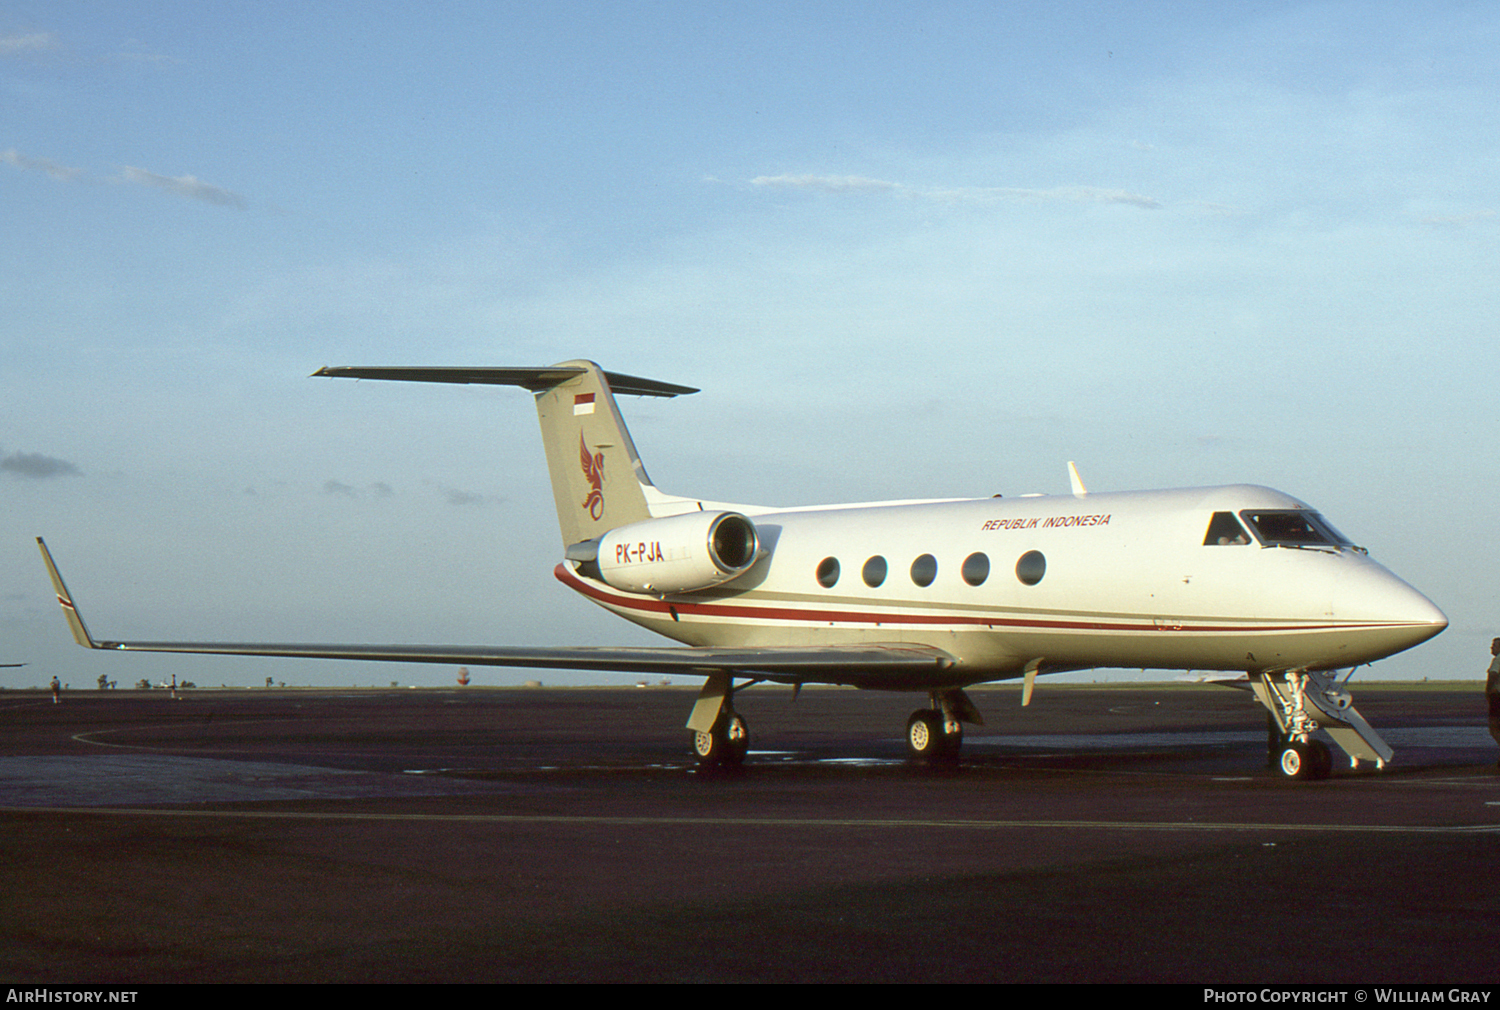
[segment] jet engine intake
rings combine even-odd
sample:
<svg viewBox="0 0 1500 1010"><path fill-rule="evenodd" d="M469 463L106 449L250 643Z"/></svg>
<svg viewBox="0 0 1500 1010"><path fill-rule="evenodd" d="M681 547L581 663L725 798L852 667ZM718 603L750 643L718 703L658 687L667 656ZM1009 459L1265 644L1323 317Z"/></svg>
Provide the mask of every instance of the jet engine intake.
<svg viewBox="0 0 1500 1010"><path fill-rule="evenodd" d="M717 586L742 574L752 566L759 555L759 540L754 525L747 516L731 512L696 512L630 524L605 533L599 540L597 562L602 579L608 584L623 591L656 595L690 592Z"/></svg>

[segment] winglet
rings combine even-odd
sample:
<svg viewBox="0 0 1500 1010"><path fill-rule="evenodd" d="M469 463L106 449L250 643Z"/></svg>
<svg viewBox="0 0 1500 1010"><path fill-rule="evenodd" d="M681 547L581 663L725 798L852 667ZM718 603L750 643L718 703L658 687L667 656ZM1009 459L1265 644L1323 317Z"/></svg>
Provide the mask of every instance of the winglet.
<svg viewBox="0 0 1500 1010"><path fill-rule="evenodd" d="M100 648L91 637L82 619L77 610L57 568L42 538L37 536L37 541L54 588L59 603L75 640L79 645L93 649Z"/></svg>
<svg viewBox="0 0 1500 1010"><path fill-rule="evenodd" d="M1068 461L1068 469L1072 492L1076 496L1082 496L1088 493L1084 485L1073 461Z"/></svg>

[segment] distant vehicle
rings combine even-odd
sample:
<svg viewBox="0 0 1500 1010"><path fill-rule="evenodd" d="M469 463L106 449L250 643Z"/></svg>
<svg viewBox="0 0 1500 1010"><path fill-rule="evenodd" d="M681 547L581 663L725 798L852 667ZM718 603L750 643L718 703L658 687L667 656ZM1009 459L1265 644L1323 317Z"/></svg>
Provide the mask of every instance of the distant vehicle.
<svg viewBox="0 0 1500 1010"><path fill-rule="evenodd" d="M1071 495L897 501L787 508L722 503L662 493L650 480L618 410L615 394L673 397L696 389L604 371L580 359L543 368L332 367L317 376L519 386L534 392L561 530L564 560L553 570L558 581L606 609L688 648L543 648L97 641L90 636L41 538L37 539L75 640L94 649L374 660L693 675L706 678L688 722L697 759L705 763L739 763L749 748L749 728L733 706L735 692L758 683L835 684L928 695L906 726L911 756L948 761L959 755L963 723L983 722L964 687L1019 677L1027 705L1038 674L1111 667L1243 673L1276 726L1275 765L1290 778L1323 778L1332 768L1331 752L1313 731L1325 730L1352 760L1390 761L1393 752L1359 715L1334 672L1391 656L1441 633L1448 621L1432 602L1371 559L1304 502L1269 488L1248 485L1090 494L1070 463Z"/></svg>

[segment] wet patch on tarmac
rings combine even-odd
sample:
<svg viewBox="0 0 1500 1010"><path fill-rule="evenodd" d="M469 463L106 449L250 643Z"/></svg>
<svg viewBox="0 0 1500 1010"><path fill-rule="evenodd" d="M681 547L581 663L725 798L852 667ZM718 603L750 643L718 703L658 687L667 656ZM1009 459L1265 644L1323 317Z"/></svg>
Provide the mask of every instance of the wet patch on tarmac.
<svg viewBox="0 0 1500 1010"><path fill-rule="evenodd" d="M441 776L401 776L292 764L154 755L109 755L0 757L0 807L50 807L350 799L494 794L496 787Z"/></svg>

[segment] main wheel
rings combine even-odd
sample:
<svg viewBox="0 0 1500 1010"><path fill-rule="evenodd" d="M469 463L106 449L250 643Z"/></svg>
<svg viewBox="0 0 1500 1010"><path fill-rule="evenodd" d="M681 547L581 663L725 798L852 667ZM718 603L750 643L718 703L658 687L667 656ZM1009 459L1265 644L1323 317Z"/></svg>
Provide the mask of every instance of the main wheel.
<svg viewBox="0 0 1500 1010"><path fill-rule="evenodd" d="M694 751L700 765L740 765L747 754L749 744L748 725L738 713L728 711L721 713L711 730L695 732L693 743Z"/></svg>
<svg viewBox="0 0 1500 1010"><path fill-rule="evenodd" d="M941 726L937 719L936 713L930 710L919 710L909 717L907 729L907 740L909 755L916 759L930 759L938 749L941 738Z"/></svg>
<svg viewBox="0 0 1500 1010"><path fill-rule="evenodd" d="M748 752L749 741L748 724L738 713L730 712L726 721L724 732L726 742L723 761L727 764L736 765L742 764Z"/></svg>
<svg viewBox="0 0 1500 1010"><path fill-rule="evenodd" d="M961 731L952 735L944 734L944 718L940 712L928 709L914 712L908 721L907 734L908 753L911 758L924 761L956 760L961 745L962 737Z"/></svg>
<svg viewBox="0 0 1500 1010"><path fill-rule="evenodd" d="M958 762L962 749L963 735L961 723L955 723L956 729L953 733L945 733L941 738L941 749L938 756L945 761ZM944 723L943 715L939 713L939 725L943 727Z"/></svg>

